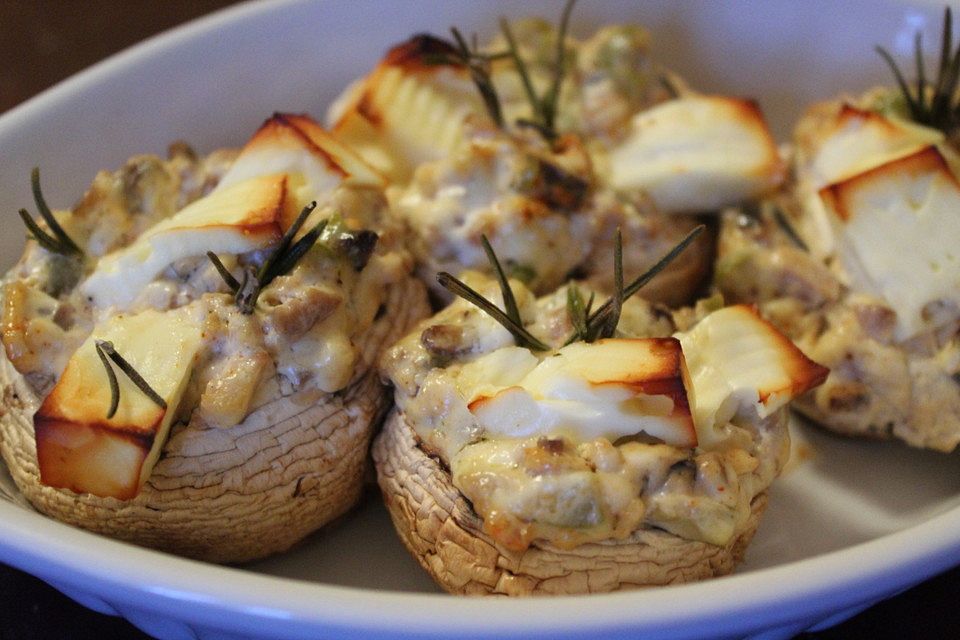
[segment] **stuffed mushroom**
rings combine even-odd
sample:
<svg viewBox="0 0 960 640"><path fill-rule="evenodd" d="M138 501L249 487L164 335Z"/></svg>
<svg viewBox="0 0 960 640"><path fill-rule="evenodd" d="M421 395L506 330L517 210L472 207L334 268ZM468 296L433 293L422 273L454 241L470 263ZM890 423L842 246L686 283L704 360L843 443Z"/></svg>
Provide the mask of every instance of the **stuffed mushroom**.
<svg viewBox="0 0 960 640"><path fill-rule="evenodd" d="M796 127L792 180L786 192L753 211L729 211L723 220L716 273L718 288L732 299L759 304L765 316L786 332L806 353L832 369L824 385L796 401L796 407L822 425L844 434L873 438L895 438L914 446L950 452L960 443L960 265L956 248L960 238L960 175L957 170L956 67L958 57L951 68L945 60L934 83L898 89L878 87L860 96L847 96L811 107Z"/></svg>
<svg viewBox="0 0 960 640"><path fill-rule="evenodd" d="M619 289L608 302L572 283L540 299L518 281L494 280L473 271L453 289L467 294L422 324L384 354L382 374L394 386L396 404L373 448L380 486L399 536L418 561L446 591L469 594L588 593L695 580L728 573L742 557L766 504L766 491L789 455L786 402L822 381L827 373L746 305L723 308L713 299L673 314L638 298L629 298L643 278Z"/></svg>
<svg viewBox="0 0 960 640"><path fill-rule="evenodd" d="M371 435L389 400L373 366L381 351L427 313L424 287L411 276L413 262L387 209L380 175L305 115L275 114L240 151L198 156L182 143L174 146L168 159L139 155L115 173L101 172L79 204L70 211L49 211L34 173L34 189L42 223L21 212L33 235L21 260L3 279L1 452L19 489L39 511L68 523L139 544L214 562L242 562L283 551L351 507L359 497Z"/></svg>
<svg viewBox="0 0 960 640"><path fill-rule="evenodd" d="M437 271L487 270L480 236L486 236L512 275L525 280L538 295L552 291L572 277L588 280L603 292L613 290L607 263L614 229L620 228L625 238L624 262L628 269L644 270L699 223L693 216L770 193L781 182L784 167L757 105L747 100L697 94L649 58L647 33L636 27L619 25L604 28L584 42L567 36L570 3L557 29L542 20L503 21L500 35L483 48L468 44L456 29L451 40L421 34L392 48L370 74L353 84L330 110L331 127L391 179L390 200L411 229L420 272L427 280ZM710 234L703 235L698 251L688 252L644 292L644 296L676 306L689 301L707 277L712 260Z"/></svg>

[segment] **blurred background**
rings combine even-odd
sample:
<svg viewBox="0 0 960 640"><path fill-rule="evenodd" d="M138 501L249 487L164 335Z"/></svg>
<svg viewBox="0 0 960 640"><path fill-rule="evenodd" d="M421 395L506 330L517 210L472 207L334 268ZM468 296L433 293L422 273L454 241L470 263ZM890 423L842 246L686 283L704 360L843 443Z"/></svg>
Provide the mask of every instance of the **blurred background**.
<svg viewBox="0 0 960 640"><path fill-rule="evenodd" d="M0 109L1 114L47 88L114 53L162 31L234 3L228 0L90 0L58 0L28 1L0 0ZM39 580L0 563L0 640L25 640L55 638L146 638L122 619L100 615L79 606ZM951 638L960 637L960 607L956 604L960 588L960 569L955 569L870 609L841 625L816 634L803 634L801 638Z"/></svg>
<svg viewBox="0 0 960 640"><path fill-rule="evenodd" d="M120 50L167 29L233 3L237 0L37 0L0 0L0 86L0 114L52 85Z"/></svg>

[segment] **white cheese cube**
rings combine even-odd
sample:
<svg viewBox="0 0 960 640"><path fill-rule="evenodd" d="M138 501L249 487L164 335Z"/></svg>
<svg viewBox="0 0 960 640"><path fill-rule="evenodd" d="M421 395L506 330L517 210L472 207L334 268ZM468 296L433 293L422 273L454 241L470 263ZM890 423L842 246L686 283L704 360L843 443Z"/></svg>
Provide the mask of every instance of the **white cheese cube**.
<svg viewBox="0 0 960 640"><path fill-rule="evenodd" d="M189 306L163 313L151 309L135 315L116 316L97 326L91 335L72 356L60 379L41 405L34 418L41 481L45 484L100 496L127 499L133 498L149 475L158 457L194 367L197 354L202 345L202 315L197 308ZM119 404L115 415L108 419L111 393L106 371L95 349L95 340L108 340L167 404L166 410L149 398L113 363L119 389Z"/></svg>
<svg viewBox="0 0 960 640"><path fill-rule="evenodd" d="M676 334L682 344L692 386L688 391L699 443L706 448L717 446L723 439L725 425L740 414L751 420L768 417L798 395L822 382L829 371L807 358L791 341L763 319L748 305L736 305L713 312L688 331Z"/></svg>
<svg viewBox="0 0 960 640"><path fill-rule="evenodd" d="M208 250L215 253L239 254L265 247L281 237L281 222L286 216L286 175L276 174L251 179L217 191L189 205L178 213L148 229L132 244L101 258L94 271L81 286L84 293L92 299L94 305L101 308L112 306L122 309L131 304L143 289L166 267L179 259L204 255Z"/></svg>
<svg viewBox="0 0 960 640"><path fill-rule="evenodd" d="M902 341L932 328L925 308L931 303L941 301L960 305L960 184L937 146L928 146L911 155L894 160L821 190L820 195L836 226L837 252L853 288L883 297L897 314L895 337Z"/></svg>
<svg viewBox="0 0 960 640"><path fill-rule="evenodd" d="M773 139L756 104L749 101L717 96L693 96L671 100L639 113L632 119L629 136L609 153L609 184L617 190L643 190L660 210L672 213L712 211L758 197L771 191L783 180L784 168Z"/></svg>

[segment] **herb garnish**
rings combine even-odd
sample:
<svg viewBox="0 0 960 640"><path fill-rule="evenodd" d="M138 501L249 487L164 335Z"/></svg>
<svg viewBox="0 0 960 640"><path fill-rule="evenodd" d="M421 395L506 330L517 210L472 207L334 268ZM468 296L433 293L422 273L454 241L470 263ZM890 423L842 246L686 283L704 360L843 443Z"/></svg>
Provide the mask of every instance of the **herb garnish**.
<svg viewBox="0 0 960 640"><path fill-rule="evenodd" d="M960 80L960 45L953 52L952 31L952 12L948 5L945 9L939 68L935 79L928 88L925 72L925 63L922 51L922 34L918 31L915 36L915 61L917 77L915 94L908 84L890 53L879 45L875 50L884 59L891 69L913 120L919 123L936 128L948 134L960 125L960 105L957 101L958 80Z"/></svg>
<svg viewBox="0 0 960 640"><path fill-rule="evenodd" d="M549 351L550 347L528 332L523 326L514 294L502 267L485 235L481 237L484 250L496 276L504 303L505 312L481 294L447 272L440 272L437 276L438 283L452 293L475 305L499 323L514 336L517 345L535 351Z"/></svg>
<svg viewBox="0 0 960 640"><path fill-rule="evenodd" d="M579 288L573 283L569 284L567 292L567 309L574 331L563 345L567 345L577 341L592 342L598 339L613 337L619 322L623 303L663 270L693 242L706 227L701 224L695 228L656 263L629 284L624 287L623 272L622 238L619 228L616 235L614 255L614 295L593 312L594 293L585 303ZM440 272L437 276L438 283L452 293L475 305L507 329L515 338L517 345L535 351L550 351L550 347L527 331L523 326L515 296L504 272L485 234L481 237L484 250L496 276L504 303L504 310L448 272Z"/></svg>
<svg viewBox="0 0 960 640"><path fill-rule="evenodd" d="M110 362L112 360L145 395L162 409L167 410L167 403L143 378L134 368L131 364L118 353L111 342L102 340L95 340L95 349L107 373L111 394L111 403L106 418L111 419L115 414L118 407L120 395L118 380Z"/></svg>
<svg viewBox="0 0 960 640"><path fill-rule="evenodd" d="M773 211L773 218L787 237L799 248L805 252L809 252L809 247L800 236L789 221L784 211L779 206L774 206Z"/></svg>
<svg viewBox="0 0 960 640"><path fill-rule="evenodd" d="M427 64L450 64L461 65L467 68L489 115L498 128L504 128L504 122L499 97L490 75L490 61L498 56L491 56L479 52L475 39L472 49L457 27L451 27L451 33L456 43L447 43L454 52L448 55L440 54L431 54L424 59Z"/></svg>
<svg viewBox="0 0 960 640"><path fill-rule="evenodd" d="M537 95L532 83L526 64L519 54L519 50L508 21L504 18L500 17L500 27L508 46L508 52L523 86L533 113L534 120L521 119L517 121L517 125L535 128L548 142L553 142L557 137L556 125L557 107L565 69L565 43L570 15L577 0L567 0L562 13L557 35L557 49L553 67L553 78L549 89L542 97Z"/></svg>
<svg viewBox="0 0 960 640"><path fill-rule="evenodd" d="M302 256L314 245L327 224L327 219L323 220L296 242L292 242L294 237L316 206L315 201L305 206L278 244L255 273L251 268L244 272L243 280L239 282L229 272L216 255L212 252L207 252L207 256L211 261L234 295L236 302L242 313L248 315L253 313L260 292L278 276L288 273Z"/></svg>
<svg viewBox="0 0 960 640"><path fill-rule="evenodd" d="M582 294L571 284L572 291L568 288L568 311L574 330L573 334L566 340L565 345L578 341L591 342L600 339L613 337L619 322L623 302L635 294L653 278L662 271L694 241L704 231L705 225L699 225L694 229L655 264L628 285L623 285L622 246L622 239L619 229L616 235L614 258L614 271L615 281L614 294L602 305L594 311L590 311L593 301L593 295L584 306Z"/></svg>
<svg viewBox="0 0 960 640"><path fill-rule="evenodd" d="M31 235L41 246L49 251L64 255L83 255L82 251L78 246L66 233L56 219L45 201L40 185L39 168L35 166L31 172L31 184L34 200L41 216L49 227L52 235L40 227L25 209L20 209L19 214Z"/></svg>
<svg viewBox="0 0 960 640"><path fill-rule="evenodd" d="M557 51L550 88L542 97L536 94L526 63L521 57L513 33L507 20L501 17L500 26L508 47L506 52L486 54L480 52L474 35L471 46L455 26L450 29L455 42L446 44L454 51L450 54L432 54L424 60L429 64L457 64L467 68L490 117L501 130L505 125L499 96L490 74L490 61L505 58L511 59L523 86L532 110L533 119L518 119L515 124L536 129L549 143L557 139L556 124L557 107L565 69L565 42L570 15L577 0L568 0L562 13L557 38Z"/></svg>

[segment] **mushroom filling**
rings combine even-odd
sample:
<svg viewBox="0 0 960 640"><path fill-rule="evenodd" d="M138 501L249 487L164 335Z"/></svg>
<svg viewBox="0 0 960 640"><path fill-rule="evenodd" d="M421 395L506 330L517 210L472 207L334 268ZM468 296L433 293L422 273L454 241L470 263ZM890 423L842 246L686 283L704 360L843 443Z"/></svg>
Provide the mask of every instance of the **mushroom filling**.
<svg viewBox="0 0 960 640"><path fill-rule="evenodd" d="M640 528L658 528L688 539L724 546L746 523L753 499L768 487L788 457L789 442L784 411L755 411L765 400L739 403L739 395L702 382L711 366L692 356L703 337L693 331L716 305L704 304L672 314L637 297L625 300L616 338L563 346L573 330L568 313L566 287L539 299L518 282L511 283L525 328L552 349L536 353L514 345L513 336L488 316L460 298L395 345L382 357L381 372L395 387L396 402L425 452L439 458L449 471L454 484L482 519L485 532L507 548L522 550L538 539L567 549L588 542L626 538ZM493 302L499 301L497 285L477 272L466 272L464 281ZM816 384L821 368L811 364L802 385ZM742 397L759 398L757 385ZM789 358L806 359L790 352Z"/></svg>

